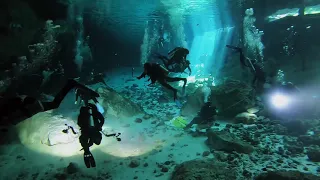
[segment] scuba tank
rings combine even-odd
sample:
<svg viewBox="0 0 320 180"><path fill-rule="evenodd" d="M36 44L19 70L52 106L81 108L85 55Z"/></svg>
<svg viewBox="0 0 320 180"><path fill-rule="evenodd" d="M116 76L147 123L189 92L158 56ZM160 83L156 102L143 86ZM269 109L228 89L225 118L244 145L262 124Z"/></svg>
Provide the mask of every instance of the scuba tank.
<svg viewBox="0 0 320 180"><path fill-rule="evenodd" d="M164 66L159 64L160 70L161 68L161 73L167 76L169 74L169 70L167 70Z"/></svg>

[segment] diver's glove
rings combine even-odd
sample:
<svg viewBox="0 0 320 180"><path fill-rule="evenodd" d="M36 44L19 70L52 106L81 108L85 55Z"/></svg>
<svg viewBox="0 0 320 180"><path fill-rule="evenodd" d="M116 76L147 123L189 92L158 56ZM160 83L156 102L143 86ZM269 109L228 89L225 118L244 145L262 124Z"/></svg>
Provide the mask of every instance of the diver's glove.
<svg viewBox="0 0 320 180"><path fill-rule="evenodd" d="M90 151L86 151L85 153L84 151L84 161L87 168L94 167L96 167L95 159L94 158Z"/></svg>

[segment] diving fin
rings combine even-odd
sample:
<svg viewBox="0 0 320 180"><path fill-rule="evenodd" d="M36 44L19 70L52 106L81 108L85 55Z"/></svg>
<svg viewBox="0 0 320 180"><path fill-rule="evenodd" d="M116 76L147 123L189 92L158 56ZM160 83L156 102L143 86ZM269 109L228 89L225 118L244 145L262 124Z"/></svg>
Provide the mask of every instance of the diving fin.
<svg viewBox="0 0 320 180"><path fill-rule="evenodd" d="M84 155L84 161L87 168L93 167L97 167L96 166L95 160L92 154L90 153L92 152L85 152Z"/></svg>

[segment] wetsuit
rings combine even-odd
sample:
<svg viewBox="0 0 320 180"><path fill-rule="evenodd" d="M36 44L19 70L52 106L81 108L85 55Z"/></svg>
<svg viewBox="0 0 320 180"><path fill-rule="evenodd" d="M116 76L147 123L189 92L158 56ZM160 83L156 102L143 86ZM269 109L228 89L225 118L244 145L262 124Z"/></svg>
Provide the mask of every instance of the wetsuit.
<svg viewBox="0 0 320 180"><path fill-rule="evenodd" d="M217 113L216 112L216 107L211 104L211 102L206 102L202 107L200 111L194 119L185 127L186 129L192 127L193 124L212 124L215 119L214 117Z"/></svg>
<svg viewBox="0 0 320 180"><path fill-rule="evenodd" d="M70 78L67 83L58 93L55 97L53 101L49 102L43 102L32 97L28 96L20 96L8 98L4 97L0 97L0 124L3 125L11 125L9 124L15 125L24 120L31 117L37 113L46 111L58 108L65 97L71 89L75 88L80 89L87 92L91 97L99 97L99 94Z"/></svg>
<svg viewBox="0 0 320 180"><path fill-rule="evenodd" d="M186 78L174 77L169 77L168 75L169 73L167 69L156 63L145 63L144 66L144 72L138 77L137 78L139 79L144 78L147 74L150 78L151 82L149 85L153 84L157 81L164 87L174 92L174 100L176 100L177 96L177 89L174 88L166 82L176 82L181 80L185 82L184 83L183 87L185 87L187 80Z"/></svg>
<svg viewBox="0 0 320 180"><path fill-rule="evenodd" d="M87 168L93 167L97 166L96 165L95 161L89 149L93 144L99 145L100 144L102 139L102 135L100 132L104 123L105 120L103 116L98 110L96 106L93 104L89 103L85 106L81 107L79 116L78 117L78 124L80 128L81 132L81 136L79 137L79 141L84 151L84 161Z"/></svg>

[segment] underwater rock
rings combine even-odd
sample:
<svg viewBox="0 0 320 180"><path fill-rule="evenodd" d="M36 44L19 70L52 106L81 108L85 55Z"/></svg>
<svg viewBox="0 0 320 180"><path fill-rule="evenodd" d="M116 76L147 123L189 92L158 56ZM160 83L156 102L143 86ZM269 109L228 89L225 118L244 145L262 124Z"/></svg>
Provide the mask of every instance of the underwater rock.
<svg viewBox="0 0 320 180"><path fill-rule="evenodd" d="M145 114L143 117L143 119L147 120L153 117L151 116L153 115L148 114Z"/></svg>
<svg viewBox="0 0 320 180"><path fill-rule="evenodd" d="M233 118L233 117L242 112L244 112L249 108L253 106L255 101L255 97L253 96L253 92L254 90L247 84L243 82L237 81L238 80L227 79L225 82L220 85L216 86L213 87L212 90L210 98L211 100L216 106L219 110L219 114L220 116L229 117Z"/></svg>
<svg viewBox="0 0 320 180"><path fill-rule="evenodd" d="M140 162L136 160L132 160L129 164L130 169L131 168L135 168L139 166L140 164Z"/></svg>
<svg viewBox="0 0 320 180"><path fill-rule="evenodd" d="M260 111L259 107L255 107L247 109L247 112L253 114L258 113Z"/></svg>
<svg viewBox="0 0 320 180"><path fill-rule="evenodd" d="M183 104L182 108L181 109L181 115L187 117L194 117L198 112L200 110L204 103L204 94L202 90L202 87L198 87L195 92L191 94L187 97L187 102Z"/></svg>
<svg viewBox="0 0 320 180"><path fill-rule="evenodd" d="M69 174L73 174L79 172L79 168L77 164L72 162L70 163L69 164L66 168L65 171Z"/></svg>
<svg viewBox="0 0 320 180"><path fill-rule="evenodd" d="M101 97L99 101L101 105L105 108L106 113L113 115L119 118L126 117L130 117L135 116L141 114L145 114L145 113L141 107L130 100L122 96L114 90L110 88L106 87L108 88L98 88L97 92L99 93Z"/></svg>
<svg viewBox="0 0 320 180"><path fill-rule="evenodd" d="M214 131L210 130L207 134L208 139L206 140L206 144L212 149L220 151L230 152L236 151L236 152L249 154L253 152L254 150L254 148L249 144L236 137L235 135L227 131Z"/></svg>
<svg viewBox="0 0 320 180"><path fill-rule="evenodd" d="M302 142L304 146L317 145L319 145L320 143L320 136L313 135L313 136L306 135L302 135L298 137L298 140Z"/></svg>
<svg viewBox="0 0 320 180"><path fill-rule="evenodd" d="M228 159L228 158L227 154L222 151L214 151L213 154L216 159L222 162L226 162Z"/></svg>
<svg viewBox="0 0 320 180"><path fill-rule="evenodd" d="M315 162L320 162L320 149L318 148L311 148L307 150L307 155L309 160Z"/></svg>
<svg viewBox="0 0 320 180"><path fill-rule="evenodd" d="M320 177L309 173L305 173L297 171L293 171L293 170L291 171L269 171L265 173L263 173L254 178L256 180L303 180L320 180Z"/></svg>
<svg viewBox="0 0 320 180"><path fill-rule="evenodd" d="M290 155L294 155L303 153L304 149L302 146L290 145L285 145L285 148L292 154Z"/></svg>
<svg viewBox="0 0 320 180"><path fill-rule="evenodd" d="M202 154L203 157L206 157L210 155L210 152L208 151L204 151Z"/></svg>
<svg viewBox="0 0 320 180"><path fill-rule="evenodd" d="M137 123L142 123L142 119L140 118L136 118L135 121Z"/></svg>
<svg viewBox="0 0 320 180"><path fill-rule="evenodd" d="M237 115L236 116L234 119L236 123L251 124L252 124L257 120L257 116L255 114L247 113L249 112L244 112L242 113L241 113Z"/></svg>
<svg viewBox="0 0 320 180"><path fill-rule="evenodd" d="M161 170L161 172L168 172L170 170L166 167L162 167Z"/></svg>
<svg viewBox="0 0 320 180"><path fill-rule="evenodd" d="M65 124L73 127L76 132L79 132L78 126L75 122L70 119L59 116L54 116L49 112L42 112L44 113L39 113L28 119L22 122L17 125L18 130L20 139L23 144L32 144L36 142L40 142L48 146L53 146L61 144L68 144L77 141L79 137L79 133L73 134L70 130L65 133L62 131L68 128Z"/></svg>
<svg viewBox="0 0 320 180"><path fill-rule="evenodd" d="M281 122L281 126L282 125L287 128L287 130L289 134L294 136L305 135L310 127L309 126L308 124L300 120L295 120L291 121Z"/></svg>
<svg viewBox="0 0 320 180"><path fill-rule="evenodd" d="M212 179L226 180L237 179L237 177L236 170L227 168L227 164L215 160L209 159L205 160L195 160L187 161L181 164L176 166L172 174L171 179L172 180L193 180L197 179L206 180L214 180Z"/></svg>

